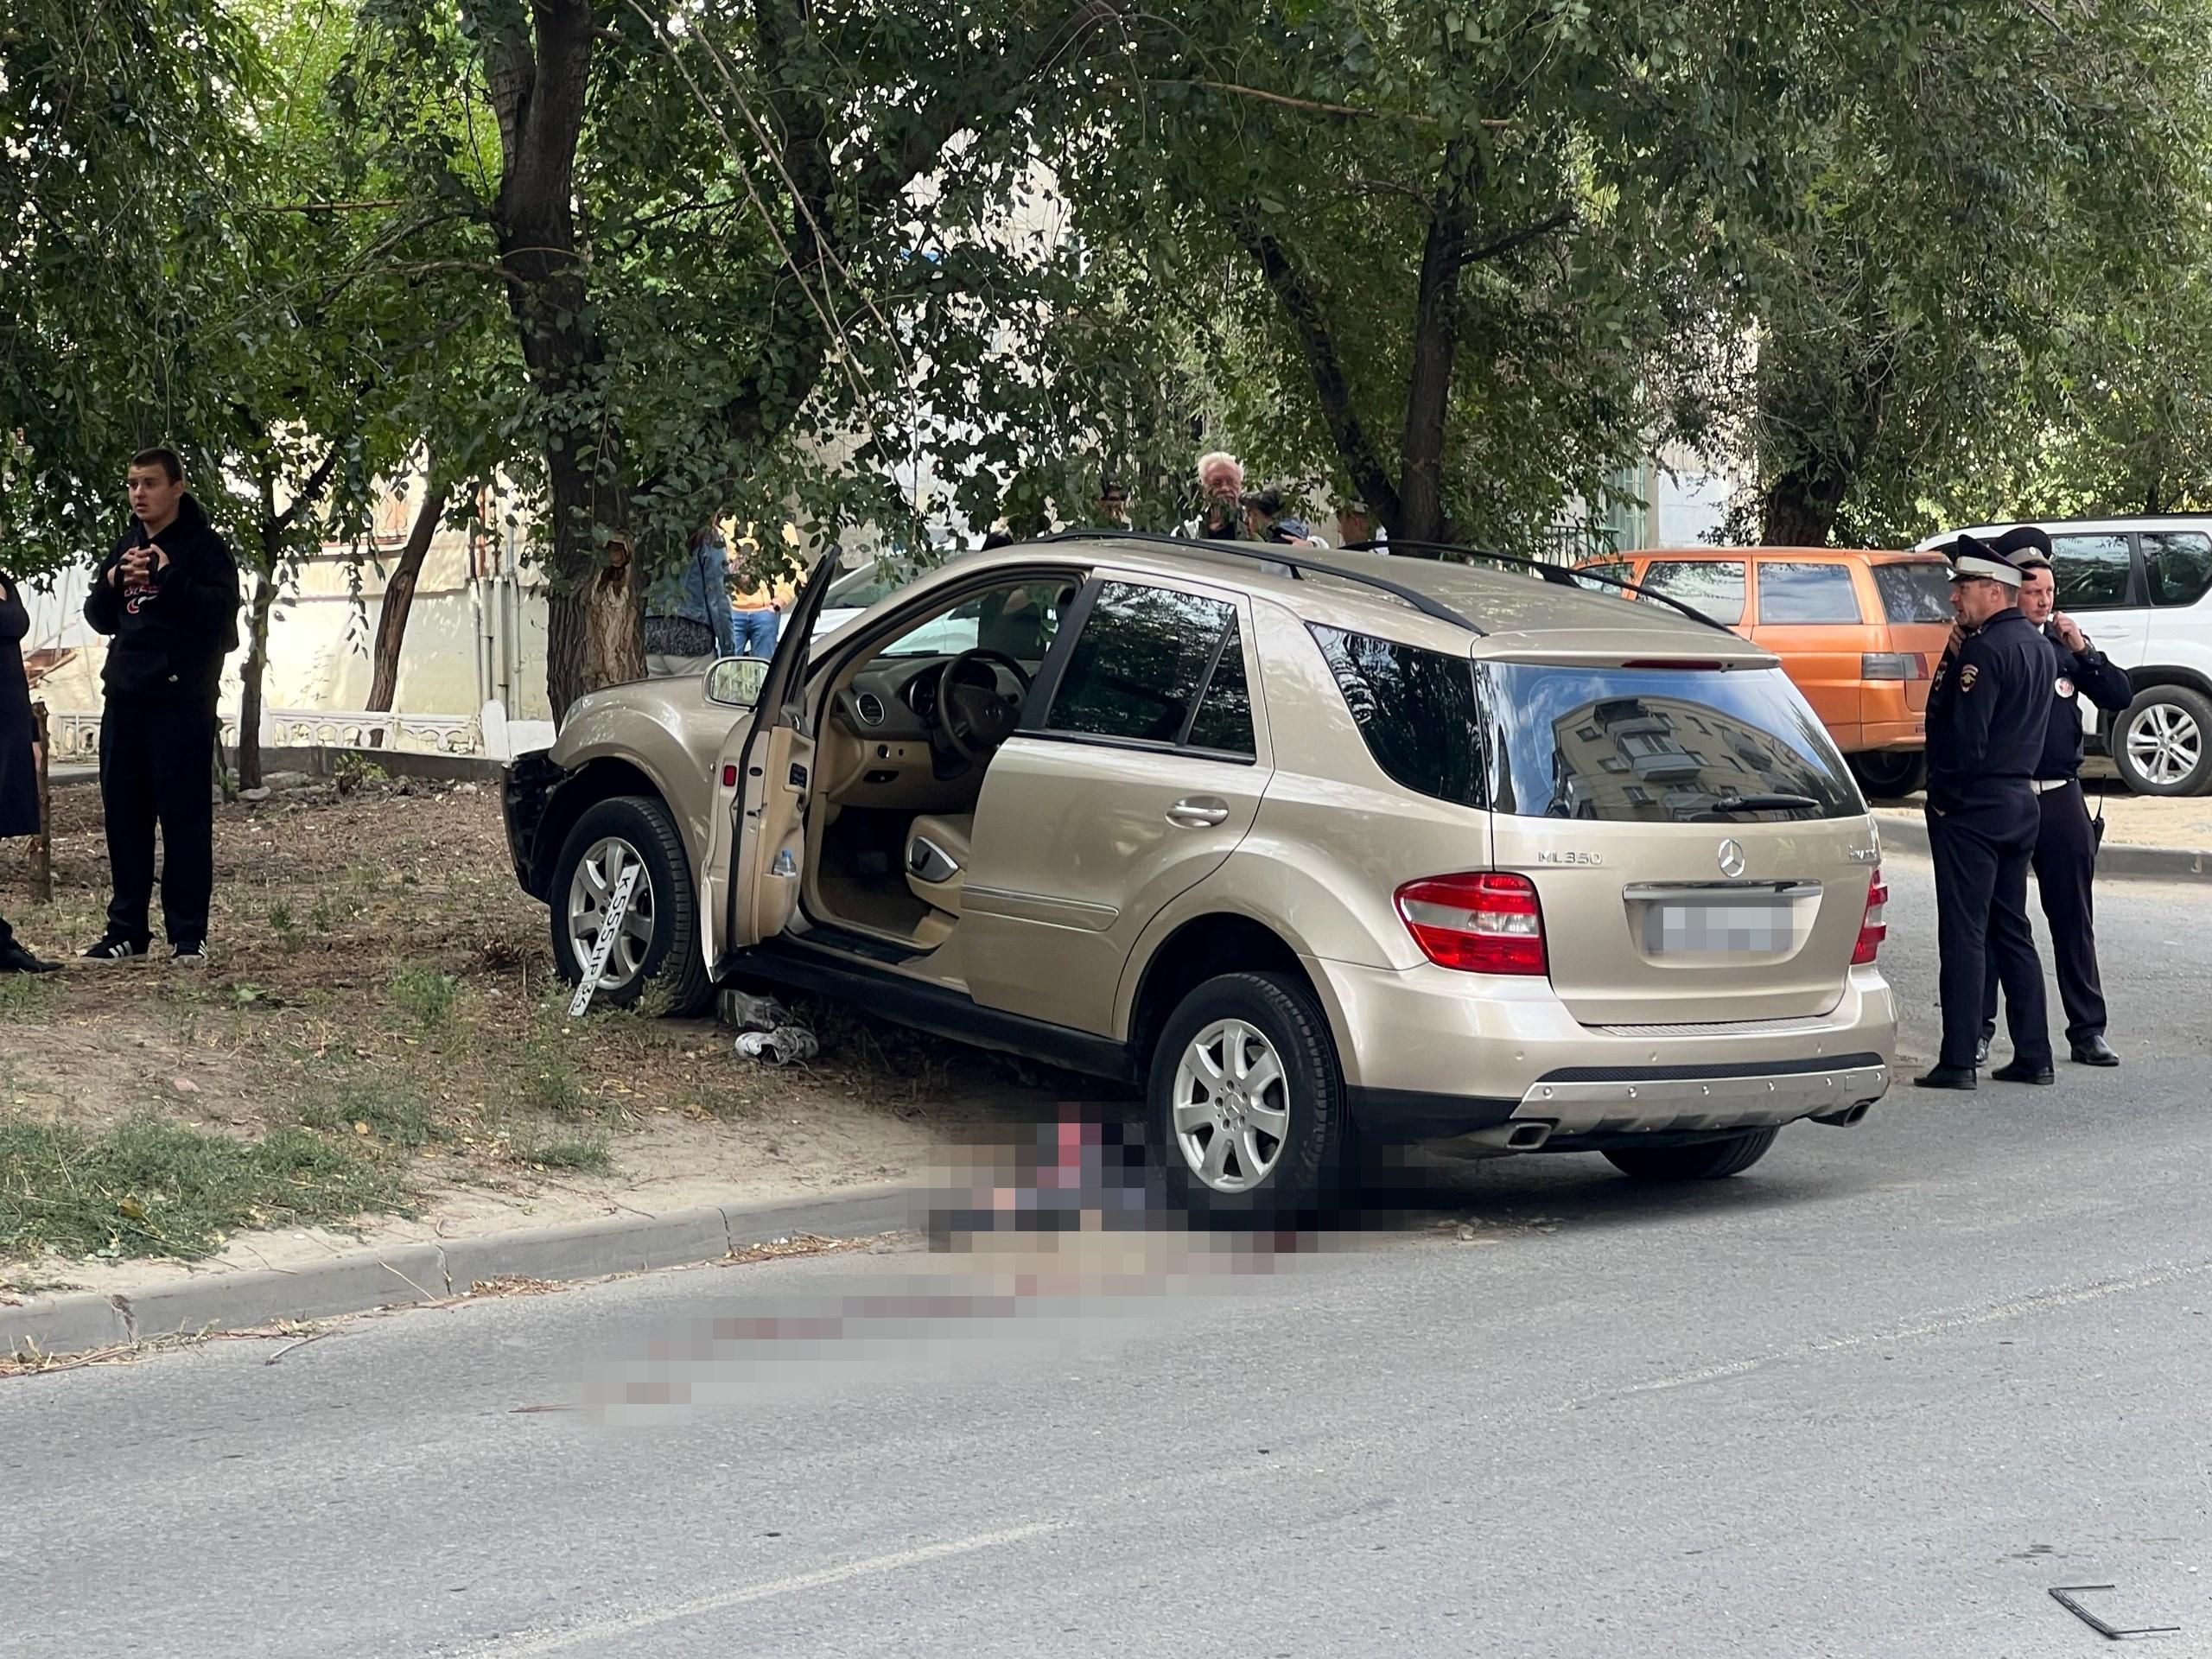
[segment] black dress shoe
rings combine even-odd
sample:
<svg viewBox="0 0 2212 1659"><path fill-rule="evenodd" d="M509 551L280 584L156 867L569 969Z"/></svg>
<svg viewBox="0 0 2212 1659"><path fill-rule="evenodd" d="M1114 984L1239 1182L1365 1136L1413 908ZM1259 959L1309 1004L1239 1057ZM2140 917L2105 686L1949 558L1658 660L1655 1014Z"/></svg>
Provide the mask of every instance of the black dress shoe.
<svg viewBox="0 0 2212 1659"><path fill-rule="evenodd" d="M1938 1064L1928 1072L1914 1079L1914 1086L1917 1088L1974 1091L1979 1087L1975 1068L1951 1066Z"/></svg>
<svg viewBox="0 0 2212 1659"><path fill-rule="evenodd" d="M0 973L47 974L60 971L60 964L36 957L18 941L10 941L5 947L0 947Z"/></svg>
<svg viewBox="0 0 2212 1659"><path fill-rule="evenodd" d="M2100 1033L2075 1043L2071 1046L2071 1058L2075 1063L2096 1067L2112 1067L2120 1065L2120 1058Z"/></svg>
<svg viewBox="0 0 2212 1659"><path fill-rule="evenodd" d="M1993 1079L2004 1082L2042 1085L2055 1084L2055 1070L2050 1065L2035 1065L2016 1060L1992 1071Z"/></svg>
<svg viewBox="0 0 2212 1659"><path fill-rule="evenodd" d="M1988 1062L1992 1039L1985 1036L1977 1039L1975 1052L1975 1063L1978 1067Z"/></svg>

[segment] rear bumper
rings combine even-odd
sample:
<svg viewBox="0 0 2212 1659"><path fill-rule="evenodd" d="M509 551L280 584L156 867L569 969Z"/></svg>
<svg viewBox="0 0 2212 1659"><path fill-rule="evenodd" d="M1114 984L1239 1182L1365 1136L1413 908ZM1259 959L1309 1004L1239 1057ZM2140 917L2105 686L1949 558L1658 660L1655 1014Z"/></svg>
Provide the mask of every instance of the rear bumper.
<svg viewBox="0 0 2212 1659"><path fill-rule="evenodd" d="M1625 1144L1664 1144L1786 1124L1806 1117L1851 1124L1886 1092L1891 1081L1889 1063L1869 1051L1827 1062L1763 1063L1757 1070L1669 1066L1566 1068L1539 1079L1518 1099L1356 1089L1351 1091L1354 1113L1364 1132L1381 1141L1405 1141L1476 1135L1507 1150L1587 1149Z"/></svg>
<svg viewBox="0 0 2212 1659"><path fill-rule="evenodd" d="M1837 1005L1818 1017L1596 1027L1578 1023L1543 980L1480 979L1429 966L1401 972L1307 960L1337 1034L1353 1113L1363 1131L1381 1141L1411 1141L1478 1135L1509 1149L1531 1149L1514 1127L1541 1122L1559 1142L1599 1145L1618 1137L1694 1136L1768 1126L1808 1117L1843 1117L1887 1092L1895 1052L1895 1009L1890 988L1873 967L1851 969Z"/></svg>

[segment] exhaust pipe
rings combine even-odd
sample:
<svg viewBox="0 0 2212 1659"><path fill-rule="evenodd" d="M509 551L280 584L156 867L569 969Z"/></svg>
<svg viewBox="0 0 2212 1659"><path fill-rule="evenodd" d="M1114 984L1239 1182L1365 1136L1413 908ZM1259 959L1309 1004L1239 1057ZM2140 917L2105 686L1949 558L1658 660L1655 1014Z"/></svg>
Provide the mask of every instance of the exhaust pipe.
<svg viewBox="0 0 2212 1659"><path fill-rule="evenodd" d="M1541 1148L1548 1140L1556 1126L1552 1121L1525 1120L1510 1122L1471 1133L1462 1138L1468 1144L1510 1152L1530 1152Z"/></svg>
<svg viewBox="0 0 2212 1659"><path fill-rule="evenodd" d="M1857 1126L1868 1114L1875 1102L1871 1100L1857 1103L1843 1111L1814 1116L1812 1122L1833 1127L1846 1128Z"/></svg>

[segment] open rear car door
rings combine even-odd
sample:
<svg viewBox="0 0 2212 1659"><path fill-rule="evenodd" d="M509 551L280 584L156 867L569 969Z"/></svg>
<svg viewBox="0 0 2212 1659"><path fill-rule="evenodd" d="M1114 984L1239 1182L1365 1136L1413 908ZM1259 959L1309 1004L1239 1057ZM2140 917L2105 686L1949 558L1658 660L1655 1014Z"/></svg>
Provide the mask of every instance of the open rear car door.
<svg viewBox="0 0 2212 1659"><path fill-rule="evenodd" d="M708 852L699 884L702 944L707 963L716 965L728 955L779 933L797 912L805 862L805 811L814 770L815 734L805 708L806 673L814 626L837 571L835 554L825 554L810 571L782 625L776 650L759 683L751 717L734 724L717 758ZM728 691L742 686L741 659L726 659L713 671L710 684Z"/></svg>

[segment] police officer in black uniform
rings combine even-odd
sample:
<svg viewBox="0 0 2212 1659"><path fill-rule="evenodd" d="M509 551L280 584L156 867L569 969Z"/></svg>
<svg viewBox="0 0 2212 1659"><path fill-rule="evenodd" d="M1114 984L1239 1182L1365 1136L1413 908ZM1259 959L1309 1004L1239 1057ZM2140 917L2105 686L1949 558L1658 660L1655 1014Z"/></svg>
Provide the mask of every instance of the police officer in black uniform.
<svg viewBox="0 0 2212 1659"><path fill-rule="evenodd" d="M1961 627L1937 670L1927 704L1928 823L1937 896L1942 1046L1938 1065L1915 1081L1923 1088L1973 1090L1978 1086L1976 1057L1986 957L1994 953L2005 995L2014 1058L1992 1075L2000 1080L2047 1084L2054 1081L2043 979L2026 912L2026 880L2040 821L2031 782L2044 745L2054 660L2047 644L2018 607L2022 574L2015 563L1975 537L1961 534L1945 550L1952 562L1952 605Z"/></svg>
<svg viewBox="0 0 2212 1659"><path fill-rule="evenodd" d="M2077 701L2085 694L2094 706L2115 714L2127 709L2134 695L2128 674L2095 649L2073 620L2056 610L2049 536L2037 528L2025 526L2010 531L1994 545L2022 567L2021 612L2043 632L2053 652L2051 704L2044 750L2033 782L2041 817L2031 863L2050 937L2072 1060L2089 1066L2117 1066L2120 1058L2104 1039L2107 1015L2095 955L2092 890L2098 835L2089 818L2078 775L2083 754L2083 728ZM1996 1029L1999 985L1993 954L1986 972L1981 1035L1976 1058L1985 1060Z"/></svg>

